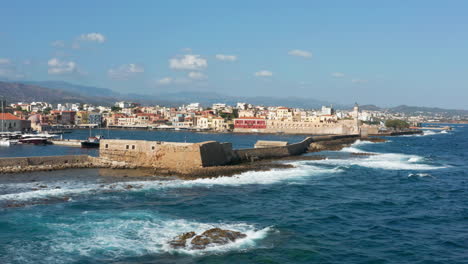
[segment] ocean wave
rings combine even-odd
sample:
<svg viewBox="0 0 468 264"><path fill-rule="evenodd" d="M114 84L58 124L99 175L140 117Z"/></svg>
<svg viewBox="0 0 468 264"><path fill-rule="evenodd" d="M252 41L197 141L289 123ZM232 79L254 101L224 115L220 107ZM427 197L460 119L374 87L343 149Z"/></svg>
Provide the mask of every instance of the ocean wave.
<svg viewBox="0 0 468 264"><path fill-rule="evenodd" d="M54 244L51 249L59 254L87 256L105 255L114 258L118 258L158 253L178 253L194 255L200 255L212 253L220 253L237 250L244 250L256 247L258 241L266 237L273 229L272 227L258 228L250 224L242 223L203 223L181 219L169 219L147 212L126 212L111 216L112 218L101 221L102 215L86 215L83 222L71 225L57 224L50 224L46 226L59 238L50 239ZM215 227L241 232L248 236L225 245L208 247L202 250L186 249L174 249L169 245L169 241L184 233L193 231L198 234Z"/></svg>
<svg viewBox="0 0 468 264"><path fill-rule="evenodd" d="M231 176L223 176L211 178L203 178L191 180L154 180L132 181L117 182L108 184L77 182L71 180L67 183L34 183L37 185L43 185L48 187L35 190L31 190L31 183L20 184L16 184L11 193L0 195L0 201L7 201L22 202L30 200L39 199L45 200L53 198L109 192L136 191L141 191L159 189L190 188L196 187L229 186L236 186L254 184L266 185L289 181L299 181L308 177L321 174L334 173L341 171L337 169L322 168L299 161L297 162L290 162L296 167L289 169L274 169L266 171L249 171L239 174Z"/></svg>
<svg viewBox="0 0 468 264"><path fill-rule="evenodd" d="M408 177L434 177L431 174L427 173L412 173L408 174Z"/></svg>
<svg viewBox="0 0 468 264"><path fill-rule="evenodd" d="M340 166L358 166L370 168L389 170L432 170L446 168L442 166L435 166L427 164L422 163L424 160L424 158L419 156L413 155L402 154L392 153L372 153L374 154L364 158L338 159L327 159L323 160L311 161L312 163L317 164L322 164Z"/></svg>
<svg viewBox="0 0 468 264"><path fill-rule="evenodd" d="M261 247L260 241L273 232L278 232L272 227L257 227L251 224L241 222L233 223L220 222L216 223L206 223L182 219L175 219L161 215L157 212L145 210L134 210L118 211L110 210L108 211L86 211L76 214L59 216L52 221L46 222L42 219L36 223L41 230L48 230L38 235L40 239L33 238L24 246L24 240L14 240L4 247L3 254L0 259L18 260L22 263L73 263L85 260L92 262L105 262L109 259L115 260L161 253L195 255L218 254L234 251L251 249ZM184 233L193 231L200 234L209 229L216 227L245 233L246 237L225 245L207 247L203 250L185 249L175 249L169 246L169 241ZM37 259L38 252L47 252L47 256L42 254L41 259Z"/></svg>

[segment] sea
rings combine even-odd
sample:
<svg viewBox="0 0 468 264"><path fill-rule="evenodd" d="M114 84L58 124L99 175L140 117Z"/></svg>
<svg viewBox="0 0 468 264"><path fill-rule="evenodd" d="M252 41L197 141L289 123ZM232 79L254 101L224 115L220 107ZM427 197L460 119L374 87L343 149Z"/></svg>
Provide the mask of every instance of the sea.
<svg viewBox="0 0 468 264"><path fill-rule="evenodd" d="M344 150L305 154L320 155L323 159L281 161L294 165L294 168L242 173L229 177L224 177L184 180L173 177L162 177L138 170L79 169L6 175L0 175L0 263L244 263L468 263L468 125L454 125L451 131L425 131L423 135L388 137L388 142L376 143L358 141ZM304 136L290 135L250 135L157 131L134 131L114 130L109 132L111 138L124 138L195 142L213 140L232 143L237 148L251 147L259 139L297 142ZM228 245L209 247L203 250L173 249L167 243L179 234L192 231L199 233L215 227L243 232L248 236ZM0 149L0 156L19 156L85 154L96 155L97 151L49 145L45 146L16 146ZM86 138L89 131L79 130L64 136L72 138Z"/></svg>

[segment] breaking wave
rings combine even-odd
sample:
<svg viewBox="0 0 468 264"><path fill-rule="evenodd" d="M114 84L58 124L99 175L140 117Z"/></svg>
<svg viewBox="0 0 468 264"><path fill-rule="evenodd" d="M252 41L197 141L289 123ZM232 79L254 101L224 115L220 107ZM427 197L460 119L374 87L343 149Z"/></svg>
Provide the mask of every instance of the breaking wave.
<svg viewBox="0 0 468 264"><path fill-rule="evenodd" d="M446 168L442 166L436 166L425 163L425 159L421 156L395 153L379 153L361 150L357 147L360 146L370 144L377 144L370 142L362 141L358 140L357 142L348 147L341 150L342 152L357 153L368 153L371 155L364 157L349 157L346 159L329 159L313 161L312 164L322 164L340 166L358 166L378 169L391 170L432 170Z"/></svg>
<svg viewBox="0 0 468 264"><path fill-rule="evenodd" d="M314 161L314 163L318 164L322 164L340 166L358 166L378 169L391 170L431 170L440 169L446 167L439 166L435 166L422 163L423 158L415 155L398 154L392 153L385 154L380 154L372 155L366 158L338 159L330 159Z"/></svg>
<svg viewBox="0 0 468 264"><path fill-rule="evenodd" d="M412 173L408 174L408 177L434 177L430 174L426 173Z"/></svg>
<svg viewBox="0 0 468 264"><path fill-rule="evenodd" d="M271 227L257 228L253 225L244 223L203 223L181 219L172 219L162 216L157 213L145 210L113 212L90 212L84 211L80 215L64 216L55 221L41 224L42 227L48 230L48 234L44 239L51 243L45 244L38 240L34 241L27 247L16 246L14 240L6 249L12 258L20 257L27 260L33 257L37 252L46 251L54 255L54 260L45 258L44 263L71 263L83 258L104 259L117 259L162 253L200 255L256 248L259 241L275 230ZM193 231L199 234L214 227L242 232L248 236L225 245L207 247L203 250L181 249L172 249L168 243L177 236L187 232ZM71 225L68 220L73 220Z"/></svg>
<svg viewBox="0 0 468 264"><path fill-rule="evenodd" d="M231 176L224 176L212 178L203 178L192 180L161 180L131 181L119 182L107 184L76 182L69 182L65 184L55 183L45 188L31 190L31 183L16 184L13 192L0 195L0 201L26 201L36 199L48 199L56 197L72 196L76 195L109 192L136 191L175 188L207 187L228 185L235 186L254 184L260 184L265 185L294 180L295 181L303 179L315 175L339 172L339 169L322 168L301 162L291 162L296 167L289 169L274 169L267 171L250 171ZM39 183L35 185L46 185L49 183ZM53 187L59 185L58 187Z"/></svg>

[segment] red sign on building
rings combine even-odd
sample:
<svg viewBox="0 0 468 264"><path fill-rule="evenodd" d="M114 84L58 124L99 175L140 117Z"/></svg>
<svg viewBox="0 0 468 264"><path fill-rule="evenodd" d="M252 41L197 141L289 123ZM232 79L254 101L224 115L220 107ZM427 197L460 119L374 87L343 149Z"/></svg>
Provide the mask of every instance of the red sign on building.
<svg viewBox="0 0 468 264"><path fill-rule="evenodd" d="M234 128L238 128L257 129L266 129L266 121L264 118L250 117L240 117L242 118L235 119L234 122Z"/></svg>

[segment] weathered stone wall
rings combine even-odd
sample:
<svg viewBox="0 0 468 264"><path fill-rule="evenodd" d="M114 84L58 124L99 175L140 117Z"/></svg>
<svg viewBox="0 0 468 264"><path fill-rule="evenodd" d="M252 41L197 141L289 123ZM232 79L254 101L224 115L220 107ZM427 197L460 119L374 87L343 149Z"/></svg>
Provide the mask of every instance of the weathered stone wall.
<svg viewBox="0 0 468 264"><path fill-rule="evenodd" d="M0 167L5 167L22 166L20 167L29 166L49 165L64 164L75 164L84 163L89 161L89 156L85 155L69 155L65 156L51 156L29 157L20 157L4 158L0 158Z"/></svg>
<svg viewBox="0 0 468 264"><path fill-rule="evenodd" d="M212 141L197 143L179 143L136 140L101 140L100 147L100 158L116 161L122 161L134 165L144 167L154 167L180 171L189 171L193 169L202 167L224 165L230 163L233 157L232 146L230 143L221 143Z"/></svg>
<svg viewBox="0 0 468 264"><path fill-rule="evenodd" d="M235 128L233 132L244 133L279 133L296 134L319 135L329 134L330 135L346 135L359 133L356 126L356 121L352 120L341 120L336 123L330 122L332 123L303 122L283 121L271 120L267 120L267 129L255 129Z"/></svg>
<svg viewBox="0 0 468 264"><path fill-rule="evenodd" d="M235 156L237 157L236 161L250 161L258 159L264 159L285 157L295 155L299 155L306 152L311 142L313 142L313 138L309 137L298 143L290 144L285 146L271 147L260 148L246 149L234 150Z"/></svg>

